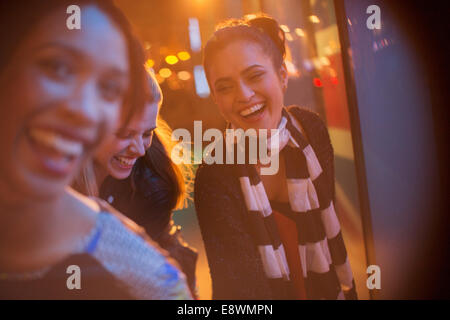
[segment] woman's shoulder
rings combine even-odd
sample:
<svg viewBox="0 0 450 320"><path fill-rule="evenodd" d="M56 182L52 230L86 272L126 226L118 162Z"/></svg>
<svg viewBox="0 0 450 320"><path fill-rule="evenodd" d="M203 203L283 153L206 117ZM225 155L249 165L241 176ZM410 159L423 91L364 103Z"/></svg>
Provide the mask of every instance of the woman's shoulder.
<svg viewBox="0 0 450 320"><path fill-rule="evenodd" d="M146 235L144 229L117 211L102 200L97 200L101 207L101 211L97 219L97 224L85 246L83 251L89 254L99 261L106 269L122 282L126 284L133 296L144 299L190 299L185 277L176 267L176 263L168 259L167 253L163 250Z"/></svg>
<svg viewBox="0 0 450 320"><path fill-rule="evenodd" d="M326 125L320 114L312 110L305 107L294 105L290 105L292 106L287 107L287 109L295 118L301 122L302 126L307 127L304 129L310 129L314 127L318 127L322 129L326 129Z"/></svg>
<svg viewBox="0 0 450 320"><path fill-rule="evenodd" d="M199 198L199 193L205 192L208 193L222 193L229 192L233 193L237 198L240 194L236 194L236 190L240 190L239 185L238 179L236 179L236 170L233 165L223 164L219 164L215 163L211 164L202 163L198 168L196 172L194 186L194 198Z"/></svg>
<svg viewBox="0 0 450 320"><path fill-rule="evenodd" d="M327 126L324 120L318 113L307 108L294 105L287 108L290 114L294 116L300 123L306 134L308 139L315 150L324 149L328 152L333 152L330 138Z"/></svg>
<svg viewBox="0 0 450 320"><path fill-rule="evenodd" d="M223 178L233 173L233 168L231 165L214 163L210 164L204 163L203 161L203 163L199 165L198 169L196 171L196 181L198 176L203 178L203 177L207 176L211 178L215 178L216 179L221 177Z"/></svg>

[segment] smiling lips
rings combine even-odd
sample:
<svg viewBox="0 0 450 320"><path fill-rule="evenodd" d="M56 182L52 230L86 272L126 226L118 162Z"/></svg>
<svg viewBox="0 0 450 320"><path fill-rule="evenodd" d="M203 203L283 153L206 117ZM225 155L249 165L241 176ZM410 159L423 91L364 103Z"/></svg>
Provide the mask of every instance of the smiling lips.
<svg viewBox="0 0 450 320"><path fill-rule="evenodd" d="M263 116L266 109L266 104L264 103L258 103L239 112L239 114L245 122L254 122L260 120Z"/></svg>
<svg viewBox="0 0 450 320"><path fill-rule="evenodd" d="M262 109L265 105L262 103L261 103L245 109L240 112L240 114L241 116L246 117Z"/></svg>
<svg viewBox="0 0 450 320"><path fill-rule="evenodd" d="M77 159L81 158L84 150L84 142L68 136L60 132L50 129L34 127L28 131L31 144L43 169L44 169L49 173L56 176L64 176L71 172Z"/></svg>
<svg viewBox="0 0 450 320"><path fill-rule="evenodd" d="M117 162L118 163L120 168L125 169L129 169L133 167L137 159L138 158L131 158L119 156L114 156L114 158Z"/></svg>

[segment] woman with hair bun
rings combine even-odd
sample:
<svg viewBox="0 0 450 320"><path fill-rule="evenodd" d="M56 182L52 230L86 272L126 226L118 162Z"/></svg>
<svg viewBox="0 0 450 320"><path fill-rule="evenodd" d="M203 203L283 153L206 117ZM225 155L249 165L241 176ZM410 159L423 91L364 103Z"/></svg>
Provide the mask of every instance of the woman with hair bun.
<svg viewBox="0 0 450 320"><path fill-rule="evenodd" d="M219 26L204 48L204 67L214 100L230 129L277 129L277 133L269 137L268 152L279 157L279 171L272 175L263 175L260 170L267 166L259 158L256 164L202 164L197 171L195 183L195 204L211 272L214 299L356 299L355 285L334 207L334 181L333 152L326 126L317 114L297 106L286 107L283 102L288 80L285 58L285 36L277 21L265 14L251 19L229 20ZM279 148L273 147L271 142L279 142Z"/></svg>

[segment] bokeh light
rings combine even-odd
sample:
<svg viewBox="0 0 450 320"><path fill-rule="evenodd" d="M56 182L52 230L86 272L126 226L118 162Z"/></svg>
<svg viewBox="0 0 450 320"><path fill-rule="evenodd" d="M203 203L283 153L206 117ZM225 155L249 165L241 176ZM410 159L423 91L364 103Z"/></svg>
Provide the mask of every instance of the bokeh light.
<svg viewBox="0 0 450 320"><path fill-rule="evenodd" d="M175 55L168 55L165 59L165 60L168 64L172 65L176 64L179 60L178 59Z"/></svg>
<svg viewBox="0 0 450 320"><path fill-rule="evenodd" d="M163 78L168 78L172 75L172 71L170 69L166 68L163 68L159 70L159 75Z"/></svg>
<svg viewBox="0 0 450 320"><path fill-rule="evenodd" d="M190 54L186 51L182 51L177 54L177 55L180 60L185 61L190 59L191 58Z"/></svg>
<svg viewBox="0 0 450 320"><path fill-rule="evenodd" d="M187 71L179 71L177 75L180 80L186 81L190 79L191 78L191 74Z"/></svg>

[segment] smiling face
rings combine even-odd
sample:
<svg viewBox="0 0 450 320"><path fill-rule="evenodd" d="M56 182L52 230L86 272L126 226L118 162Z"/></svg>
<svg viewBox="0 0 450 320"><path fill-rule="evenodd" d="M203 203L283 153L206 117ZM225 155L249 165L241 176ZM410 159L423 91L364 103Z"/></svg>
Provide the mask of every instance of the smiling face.
<svg viewBox="0 0 450 320"><path fill-rule="evenodd" d="M120 129L117 133L112 135L104 142L96 153L95 159L101 170L106 171L107 174L117 179L126 179L130 174L135 163L138 158L144 156L146 150L150 147L154 130L156 127L156 123L159 107L158 103L149 103L144 109L142 114L134 116L126 127Z"/></svg>
<svg viewBox="0 0 450 320"><path fill-rule="evenodd" d="M57 9L41 20L24 39L0 76L0 144L2 152L0 163L0 192L1 200L16 198L18 199L42 197L51 197L63 191L77 173L84 160L90 155L101 139L115 125L129 81L129 67L126 41L122 33L104 13L94 6L82 6L82 30L69 30L65 27L67 16L64 8Z"/></svg>
<svg viewBox="0 0 450 320"><path fill-rule="evenodd" d="M287 73L284 63L279 70L275 69L271 57L263 52L259 45L252 42L239 40L232 42L214 54L211 61L207 79L211 85L214 99L223 117L237 128L247 129L251 128L258 129L273 129L277 127L281 118L281 112L284 104L283 96L287 81Z"/></svg>

